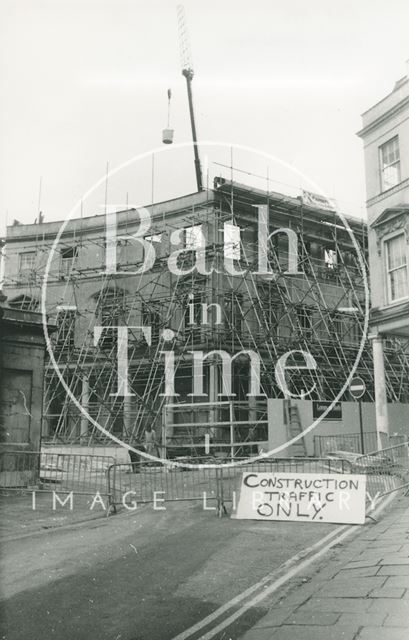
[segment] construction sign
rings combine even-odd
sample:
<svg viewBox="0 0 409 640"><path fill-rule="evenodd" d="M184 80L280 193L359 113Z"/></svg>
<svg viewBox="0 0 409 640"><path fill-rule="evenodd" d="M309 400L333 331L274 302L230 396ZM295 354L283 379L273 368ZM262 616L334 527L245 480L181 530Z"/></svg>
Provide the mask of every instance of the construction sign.
<svg viewBox="0 0 409 640"><path fill-rule="evenodd" d="M246 519L354 524L365 524L366 475L337 474L285 473L262 473L244 472L242 477L236 512L231 516L240 519Z"/></svg>
<svg viewBox="0 0 409 640"><path fill-rule="evenodd" d="M325 416L325 421L333 420L334 421L342 421L342 402L320 401L312 400L313 419L315 420L320 418L323 413L329 409L328 413Z"/></svg>

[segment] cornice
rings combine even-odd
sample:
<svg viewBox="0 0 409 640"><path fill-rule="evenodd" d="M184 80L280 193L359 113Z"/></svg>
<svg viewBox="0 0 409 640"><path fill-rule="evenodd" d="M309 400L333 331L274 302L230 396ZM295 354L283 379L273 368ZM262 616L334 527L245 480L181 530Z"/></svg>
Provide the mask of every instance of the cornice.
<svg viewBox="0 0 409 640"><path fill-rule="evenodd" d="M367 207L373 206L374 205L408 187L409 187L409 177L399 183L393 187L376 195L369 199L366 203Z"/></svg>
<svg viewBox="0 0 409 640"><path fill-rule="evenodd" d="M409 96L407 96L398 103L379 116L373 121L364 127L360 131L356 132L359 137L364 138L370 133L378 128L392 118L409 107Z"/></svg>

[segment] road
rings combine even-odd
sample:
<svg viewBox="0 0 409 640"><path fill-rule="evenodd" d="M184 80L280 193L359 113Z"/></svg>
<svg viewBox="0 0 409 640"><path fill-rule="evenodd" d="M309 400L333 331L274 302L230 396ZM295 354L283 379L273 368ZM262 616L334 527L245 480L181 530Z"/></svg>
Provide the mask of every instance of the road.
<svg viewBox="0 0 409 640"><path fill-rule="evenodd" d="M299 523L241 521L216 517L214 513L188 503L167 505L166 511L154 511L150 506L102 520L93 521L70 529L62 529L7 542L2 545L1 574L1 616L0 639L5 640L170 640L278 567L286 560L334 530L334 525ZM247 612L228 635L221 634L219 639L237 638L265 612L259 607Z"/></svg>

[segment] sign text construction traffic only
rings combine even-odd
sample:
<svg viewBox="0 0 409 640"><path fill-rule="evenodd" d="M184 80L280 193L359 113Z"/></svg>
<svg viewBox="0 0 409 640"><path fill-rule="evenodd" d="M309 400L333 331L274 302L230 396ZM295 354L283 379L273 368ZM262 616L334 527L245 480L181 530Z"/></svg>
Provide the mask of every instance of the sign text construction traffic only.
<svg viewBox="0 0 409 640"><path fill-rule="evenodd" d="M365 520L366 475L343 474L261 473L244 472L242 477L235 518L242 519L318 522L354 524L363 524Z"/></svg>

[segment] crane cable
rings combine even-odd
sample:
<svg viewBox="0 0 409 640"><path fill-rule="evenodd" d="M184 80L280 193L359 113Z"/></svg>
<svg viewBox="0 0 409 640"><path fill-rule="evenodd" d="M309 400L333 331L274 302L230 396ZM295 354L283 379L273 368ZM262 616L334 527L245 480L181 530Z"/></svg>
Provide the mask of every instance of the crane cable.
<svg viewBox="0 0 409 640"><path fill-rule="evenodd" d="M170 126L170 110L171 94L171 90L169 87L167 91L168 101L168 112L167 127L169 130Z"/></svg>

